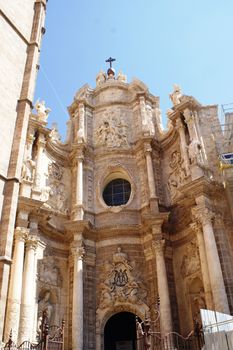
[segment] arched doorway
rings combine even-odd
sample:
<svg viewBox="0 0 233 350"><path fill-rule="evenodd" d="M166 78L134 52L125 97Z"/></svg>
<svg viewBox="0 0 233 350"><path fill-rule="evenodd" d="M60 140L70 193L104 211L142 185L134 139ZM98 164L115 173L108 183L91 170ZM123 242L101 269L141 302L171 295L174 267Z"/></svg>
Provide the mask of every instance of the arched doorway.
<svg viewBox="0 0 233 350"><path fill-rule="evenodd" d="M136 350L136 327L135 314L128 312L121 312L112 316L107 322L104 329L104 350Z"/></svg>

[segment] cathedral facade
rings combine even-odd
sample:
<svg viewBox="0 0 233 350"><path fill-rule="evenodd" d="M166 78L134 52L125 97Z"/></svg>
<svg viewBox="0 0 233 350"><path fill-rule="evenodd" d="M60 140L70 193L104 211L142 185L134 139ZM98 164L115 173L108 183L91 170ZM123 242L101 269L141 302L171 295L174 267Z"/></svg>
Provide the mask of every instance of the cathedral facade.
<svg viewBox="0 0 233 350"><path fill-rule="evenodd" d="M125 75L119 73L116 77L114 70L110 68L107 73L101 72L97 75L95 88L84 85L76 94L69 108L70 119L67 124L67 137L65 142L61 142L57 130L47 128L48 109L43 101L36 102L36 112L30 115L25 147L14 235L14 245L4 325L4 338L6 342L11 328L13 337L18 344L25 340L37 341L40 318L45 310L50 324L59 324L65 319L65 349L81 350L86 349L107 350L111 335L120 350L120 341L127 340L128 344L124 349L135 349L131 338L122 339L114 334L114 317L118 314L123 325L127 315L138 316L142 321L146 315L155 320L159 308L159 318L155 329L163 335L175 331L185 336L194 328L194 323L199 317L200 307L229 314L233 311L232 224L230 208L222 181L216 148L216 140L211 137L211 125L219 125L216 106L203 106L194 97L183 94L176 84L170 96L172 105L167 113L169 121L167 131L162 128L159 97L152 95L144 83L136 79L127 84Z"/></svg>

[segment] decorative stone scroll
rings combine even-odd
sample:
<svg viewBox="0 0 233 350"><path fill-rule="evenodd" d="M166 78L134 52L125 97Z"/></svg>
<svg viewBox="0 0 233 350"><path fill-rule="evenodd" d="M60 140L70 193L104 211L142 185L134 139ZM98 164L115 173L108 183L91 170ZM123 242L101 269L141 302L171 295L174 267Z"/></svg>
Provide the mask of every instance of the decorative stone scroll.
<svg viewBox="0 0 233 350"><path fill-rule="evenodd" d="M141 281L135 278L133 269L134 270L133 266L128 263L127 254L122 252L119 246L117 251L113 256L113 263L105 263L104 268L104 281L100 284L101 290L100 300L99 305L99 309L103 309L115 306L122 303L144 304L144 300L147 295L146 289Z"/></svg>
<svg viewBox="0 0 233 350"><path fill-rule="evenodd" d="M128 125L123 117L119 115L117 115L116 111L105 112L104 118L101 121L97 127L95 134L95 141L97 145L100 145L110 147L119 147L128 146L127 133L128 129Z"/></svg>

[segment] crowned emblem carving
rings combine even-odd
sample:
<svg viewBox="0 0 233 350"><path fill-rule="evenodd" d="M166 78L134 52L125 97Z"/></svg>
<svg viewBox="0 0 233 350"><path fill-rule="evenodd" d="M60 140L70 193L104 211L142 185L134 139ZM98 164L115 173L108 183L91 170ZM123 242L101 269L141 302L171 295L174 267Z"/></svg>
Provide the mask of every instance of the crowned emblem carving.
<svg viewBox="0 0 233 350"><path fill-rule="evenodd" d="M136 304L143 304L146 297L147 293L146 289L142 281L135 276L133 265L128 262L127 255L123 252L119 246L117 252L113 256L113 263L104 263L104 281L100 284L101 288L101 292L99 305L99 309L103 309L114 306L126 302Z"/></svg>

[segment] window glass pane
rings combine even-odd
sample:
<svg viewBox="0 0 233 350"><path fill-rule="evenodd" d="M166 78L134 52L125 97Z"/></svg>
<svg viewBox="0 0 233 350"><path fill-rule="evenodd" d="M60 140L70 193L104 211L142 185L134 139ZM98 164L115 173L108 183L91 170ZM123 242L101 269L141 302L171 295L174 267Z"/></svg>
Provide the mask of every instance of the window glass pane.
<svg viewBox="0 0 233 350"><path fill-rule="evenodd" d="M127 203L129 199L131 191L131 187L130 183L126 180L122 179L114 179L106 186L103 192L103 198L106 204L110 206L115 206L122 205Z"/></svg>

